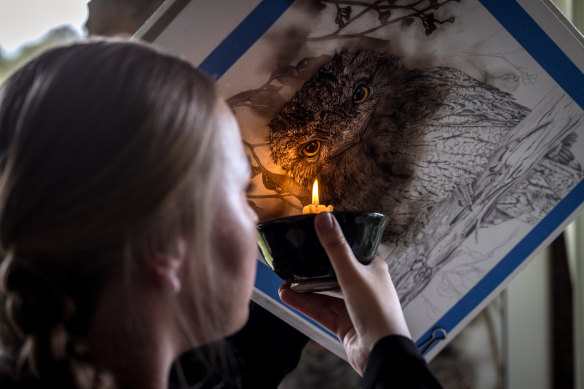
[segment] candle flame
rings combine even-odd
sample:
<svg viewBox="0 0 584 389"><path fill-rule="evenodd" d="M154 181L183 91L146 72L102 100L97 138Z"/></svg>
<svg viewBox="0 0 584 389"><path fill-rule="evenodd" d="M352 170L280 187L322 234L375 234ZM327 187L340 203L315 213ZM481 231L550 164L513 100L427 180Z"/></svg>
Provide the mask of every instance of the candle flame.
<svg viewBox="0 0 584 389"><path fill-rule="evenodd" d="M331 205L325 206L327 205L320 205L319 202L318 185L318 181L315 179L314 181L312 195L312 204L307 205L303 207L302 212L304 214L316 214L324 212L333 212L333 206Z"/></svg>
<svg viewBox="0 0 584 389"><path fill-rule="evenodd" d="M318 186L318 182L316 178L313 185L312 196L312 204L314 205L318 205L319 203Z"/></svg>

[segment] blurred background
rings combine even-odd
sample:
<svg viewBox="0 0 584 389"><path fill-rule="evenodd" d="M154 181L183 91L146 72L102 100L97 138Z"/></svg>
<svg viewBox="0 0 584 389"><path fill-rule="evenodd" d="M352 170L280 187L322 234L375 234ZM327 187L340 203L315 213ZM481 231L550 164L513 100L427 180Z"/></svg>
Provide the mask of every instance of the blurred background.
<svg viewBox="0 0 584 389"><path fill-rule="evenodd" d="M584 217L581 216L541 254L530 263L509 285L506 291L497 298L431 362L431 367L446 388L500 389L504 388L557 389L584 388L584 238ZM163 0L0 0L0 83L15 69L32 57L48 48L94 35L130 37L162 4ZM341 388L359 388L359 379L346 363L314 343L310 343L303 355L300 365L282 384L280 389ZM555 4L580 32L584 30L584 0L554 0Z"/></svg>
<svg viewBox="0 0 584 389"><path fill-rule="evenodd" d="M33 56L48 48L93 35L108 36L131 36L161 4L164 0L10 0L0 0L0 82L6 77L8 73Z"/></svg>

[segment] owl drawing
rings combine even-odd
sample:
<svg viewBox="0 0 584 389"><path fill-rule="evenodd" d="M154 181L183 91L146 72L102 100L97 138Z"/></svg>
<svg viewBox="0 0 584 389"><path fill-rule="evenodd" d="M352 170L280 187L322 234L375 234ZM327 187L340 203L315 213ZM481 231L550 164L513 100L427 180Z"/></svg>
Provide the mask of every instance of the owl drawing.
<svg viewBox="0 0 584 389"><path fill-rule="evenodd" d="M346 49L336 54L309 79L270 123L267 139L273 161L282 168L291 179L308 191L318 177L322 200L340 210L381 211L390 217L385 238L396 243L408 244L417 230L423 225L433 205L451 195L470 205L473 201L472 182L484 170L489 158L504 142L507 135L531 110L515 102L510 94L475 79L458 69L442 67L422 69L407 69L396 56L371 50ZM508 198L498 217L514 217L529 210L514 209L530 202L524 192L522 199ZM561 164L573 163L569 148L572 141L567 141L563 151L555 151L555 159ZM523 192L530 188L526 183Z"/></svg>

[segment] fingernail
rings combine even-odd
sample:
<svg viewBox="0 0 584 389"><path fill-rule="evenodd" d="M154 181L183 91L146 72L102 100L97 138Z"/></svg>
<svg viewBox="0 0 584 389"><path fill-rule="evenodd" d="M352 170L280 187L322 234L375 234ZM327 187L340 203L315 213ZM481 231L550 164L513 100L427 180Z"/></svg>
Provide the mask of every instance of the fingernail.
<svg viewBox="0 0 584 389"><path fill-rule="evenodd" d="M282 285L281 284L278 290L278 294L280 298L281 298L283 294L285 294L288 289L289 291L289 289L286 283Z"/></svg>
<svg viewBox="0 0 584 389"><path fill-rule="evenodd" d="M331 229L332 229L333 225L332 215L328 212L324 212L316 216L315 221L316 228L321 232L325 232Z"/></svg>

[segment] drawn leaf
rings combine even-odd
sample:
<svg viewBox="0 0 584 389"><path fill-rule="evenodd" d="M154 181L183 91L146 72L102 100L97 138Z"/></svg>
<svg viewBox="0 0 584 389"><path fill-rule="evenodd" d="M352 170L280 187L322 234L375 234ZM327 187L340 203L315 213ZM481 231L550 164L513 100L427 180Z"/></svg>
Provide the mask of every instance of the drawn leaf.
<svg viewBox="0 0 584 389"><path fill-rule="evenodd" d="M251 169L251 173L250 175L252 178L257 176L257 175L262 173L262 171L260 167L256 166L252 166Z"/></svg>
<svg viewBox="0 0 584 389"><path fill-rule="evenodd" d="M274 191L279 192L280 187L274 182L270 176L273 174L269 174L265 171L262 175L262 182L265 188L269 190L273 190Z"/></svg>
<svg viewBox="0 0 584 389"><path fill-rule="evenodd" d="M252 100L251 98L249 107L257 113L262 116L271 118L277 115L286 102L283 97L276 93L263 93L261 94L257 94Z"/></svg>
<svg viewBox="0 0 584 389"><path fill-rule="evenodd" d="M380 12L378 16L378 20L383 23L387 22L391 16L392 15L391 10L387 10L389 11Z"/></svg>
<svg viewBox="0 0 584 389"><path fill-rule="evenodd" d="M314 6L317 11L321 11L327 7L327 5L322 1L319 1L315 2Z"/></svg>
<svg viewBox="0 0 584 389"><path fill-rule="evenodd" d="M332 57L328 55L324 54L317 57L307 57L300 60L296 66L298 73L299 77L304 81L313 75L323 64L328 62Z"/></svg>
<svg viewBox="0 0 584 389"><path fill-rule="evenodd" d="M291 80L298 78L299 74L298 70L294 66L288 65L279 65L276 69L272 74L272 79L278 80L280 82L284 85L288 85Z"/></svg>
<svg viewBox="0 0 584 389"><path fill-rule="evenodd" d="M266 189L275 191L279 193L287 193L292 195L298 198L303 202L308 202L310 195L309 191L299 185L292 180L287 175L277 174L265 169L262 173L262 182Z"/></svg>
<svg viewBox="0 0 584 389"><path fill-rule="evenodd" d="M414 22L414 18L406 18L401 21L401 22L402 27L407 27L411 26Z"/></svg>
<svg viewBox="0 0 584 389"><path fill-rule="evenodd" d="M227 103L233 108L244 105L247 102L256 94L257 94L260 89L251 89L253 90L249 90L241 92L231 97L227 100Z"/></svg>
<svg viewBox="0 0 584 389"><path fill-rule="evenodd" d="M349 21L352 9L350 5L346 7L338 7L337 10L337 14L335 18L335 23L341 28L345 26Z"/></svg>

